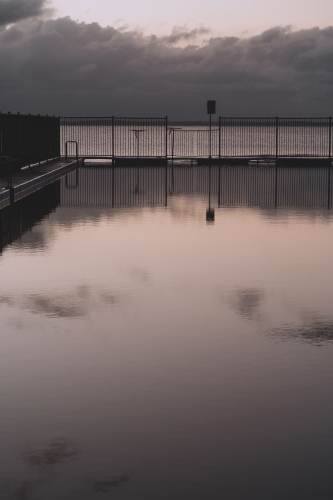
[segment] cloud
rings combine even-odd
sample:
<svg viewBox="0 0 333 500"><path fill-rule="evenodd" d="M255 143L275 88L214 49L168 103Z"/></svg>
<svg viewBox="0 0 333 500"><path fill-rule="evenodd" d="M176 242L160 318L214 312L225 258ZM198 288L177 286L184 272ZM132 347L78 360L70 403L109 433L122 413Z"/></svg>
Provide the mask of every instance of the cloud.
<svg viewBox="0 0 333 500"><path fill-rule="evenodd" d="M0 26L5 25L19 21L23 19L39 16L47 10L49 12L46 8L47 0L0 0Z"/></svg>
<svg viewBox="0 0 333 500"><path fill-rule="evenodd" d="M303 343L307 343L319 347L333 343L333 322L330 320L325 321L320 319L302 325L286 325L279 328L276 328L268 332L269 335L281 341L287 341L291 340Z"/></svg>
<svg viewBox="0 0 333 500"><path fill-rule="evenodd" d="M174 29L170 36L148 36L137 30L119 29L81 22L66 17L55 19L37 19L23 20L8 29L0 29L0 65L7 70L0 73L0 109L25 112L35 112L62 115L112 115L169 116L173 119L204 119L206 99L217 99L219 114L236 116L283 115L331 115L333 101L331 87L333 83L333 27L293 31L288 27L274 27L257 36L247 38L231 37L211 37L208 29L187 30L182 27ZM41 9L44 2L37 2ZM2 7L9 2L1 2Z"/></svg>
<svg viewBox="0 0 333 500"><path fill-rule="evenodd" d="M241 289L229 295L229 302L234 311L242 317L247 320L258 320L260 316L260 308L265 295L264 291L260 289L249 289Z"/></svg>

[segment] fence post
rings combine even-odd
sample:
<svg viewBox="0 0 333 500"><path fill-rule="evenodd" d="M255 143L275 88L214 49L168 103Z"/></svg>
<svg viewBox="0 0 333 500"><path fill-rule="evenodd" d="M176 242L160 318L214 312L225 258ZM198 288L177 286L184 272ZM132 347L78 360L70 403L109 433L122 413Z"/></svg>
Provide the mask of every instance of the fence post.
<svg viewBox="0 0 333 500"><path fill-rule="evenodd" d="M219 163L220 165L221 151L221 118L219 115L219 121L218 132L219 136L218 137L218 151Z"/></svg>
<svg viewBox="0 0 333 500"><path fill-rule="evenodd" d="M31 165L31 155L32 147L31 143L32 139L31 126L31 114L29 113L28 123L29 135L29 169Z"/></svg>
<svg viewBox="0 0 333 500"><path fill-rule="evenodd" d="M9 156L11 159L11 149L12 151L11 146L11 114L12 113L8 112L9 118L9 149L8 147L9 151Z"/></svg>
<svg viewBox="0 0 333 500"><path fill-rule="evenodd" d="M168 198L168 151L168 118L166 115L165 120L165 160L166 158L165 167L165 205L167 208Z"/></svg>
<svg viewBox="0 0 333 500"><path fill-rule="evenodd" d="M278 160L278 151L279 153L278 149L279 143L278 145L279 139L279 124L278 117L276 117L276 164Z"/></svg>
<svg viewBox="0 0 333 500"><path fill-rule="evenodd" d="M331 160L331 154L332 138L332 118L330 115L329 120L329 160Z"/></svg>
<svg viewBox="0 0 333 500"><path fill-rule="evenodd" d="M39 143L39 166L41 162L41 121L40 114L38 114L38 127Z"/></svg>
<svg viewBox="0 0 333 500"><path fill-rule="evenodd" d="M114 116L112 116L112 124L111 129L112 141L112 163L114 166L115 156L115 149L114 132Z"/></svg>
<svg viewBox="0 0 333 500"><path fill-rule="evenodd" d="M166 162L168 158L168 118L166 115L165 120L165 152Z"/></svg>
<svg viewBox="0 0 333 500"><path fill-rule="evenodd" d="M19 111L17 114L18 116L18 154L20 160L21 158L21 119Z"/></svg>
<svg viewBox="0 0 333 500"><path fill-rule="evenodd" d="M55 119L55 115L53 115L52 119L51 117L52 123L52 128L53 132L52 137L52 146L53 150L52 157L54 158L56 157L55 150L55 127L56 123Z"/></svg>

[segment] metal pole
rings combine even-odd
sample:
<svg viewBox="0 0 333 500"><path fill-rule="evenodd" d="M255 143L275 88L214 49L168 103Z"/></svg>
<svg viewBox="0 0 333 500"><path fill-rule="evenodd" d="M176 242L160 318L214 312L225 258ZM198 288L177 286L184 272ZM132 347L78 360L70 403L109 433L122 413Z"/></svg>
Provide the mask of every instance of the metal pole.
<svg viewBox="0 0 333 500"><path fill-rule="evenodd" d="M168 118L166 115L165 120L165 151L166 161L167 163L168 155Z"/></svg>
<svg viewBox="0 0 333 500"><path fill-rule="evenodd" d="M9 118L9 156L11 159L11 116L10 112L8 112Z"/></svg>
<svg viewBox="0 0 333 500"><path fill-rule="evenodd" d="M46 160L48 164L49 158L49 118L47 114L46 116L46 121L47 127L46 125L47 135L46 152Z"/></svg>
<svg viewBox="0 0 333 500"><path fill-rule="evenodd" d="M219 164L220 166L221 158L221 117L219 117Z"/></svg>
<svg viewBox="0 0 333 500"><path fill-rule="evenodd" d="M18 114L18 155L21 160L21 119L19 111L17 114Z"/></svg>
<svg viewBox="0 0 333 500"><path fill-rule="evenodd" d="M221 167L220 162L218 168L219 168L218 173L218 208L221 204Z"/></svg>
<svg viewBox="0 0 333 500"><path fill-rule="evenodd" d="M328 176L328 209L330 209L331 203L331 157L332 137L332 118L330 115L329 120L329 153Z"/></svg>
<svg viewBox="0 0 333 500"><path fill-rule="evenodd" d="M113 165L112 167L112 207L114 207L115 201L115 169Z"/></svg>
<svg viewBox="0 0 333 500"><path fill-rule="evenodd" d="M114 146L115 148L114 137L114 116L112 116L112 163L114 166L115 156L115 151Z"/></svg>
<svg viewBox="0 0 333 500"><path fill-rule="evenodd" d="M38 114L38 123L39 127L38 125L39 142L39 166L41 162L41 121L40 114Z"/></svg>
<svg viewBox="0 0 333 500"><path fill-rule="evenodd" d="M330 209L331 204L330 199L331 201L331 165L329 162L328 169L328 209Z"/></svg>
<svg viewBox="0 0 333 500"><path fill-rule="evenodd" d="M278 132L279 132L278 128L279 126L278 117L276 117L276 165L278 161L278 151L279 153L278 148L279 136Z"/></svg>
<svg viewBox="0 0 333 500"><path fill-rule="evenodd" d="M331 160L331 154L332 138L332 117L329 117L329 160Z"/></svg>

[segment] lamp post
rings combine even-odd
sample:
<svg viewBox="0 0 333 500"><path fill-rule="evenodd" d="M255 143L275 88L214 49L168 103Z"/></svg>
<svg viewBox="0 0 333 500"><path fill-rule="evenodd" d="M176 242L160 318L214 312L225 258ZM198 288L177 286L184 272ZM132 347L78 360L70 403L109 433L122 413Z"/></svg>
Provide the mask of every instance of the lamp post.
<svg viewBox="0 0 333 500"><path fill-rule="evenodd" d="M210 117L209 124L209 156L210 160L212 156L211 153L211 126L211 116L212 114L216 114L216 101L214 100L208 100L207 103L207 115L208 113Z"/></svg>
<svg viewBox="0 0 333 500"><path fill-rule="evenodd" d="M214 222L215 218L215 213L214 209L211 208L211 170L212 148L211 134L212 130L211 117L212 114L216 114L216 101L214 100L208 100L207 103L207 115L208 113L210 118L209 121L209 206L207 210L206 211L206 220L209 224L210 223Z"/></svg>

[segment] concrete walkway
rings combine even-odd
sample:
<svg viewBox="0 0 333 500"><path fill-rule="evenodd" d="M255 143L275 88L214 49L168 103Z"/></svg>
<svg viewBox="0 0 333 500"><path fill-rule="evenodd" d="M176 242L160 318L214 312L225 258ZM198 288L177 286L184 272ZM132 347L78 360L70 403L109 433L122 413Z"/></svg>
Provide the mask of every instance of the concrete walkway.
<svg viewBox="0 0 333 500"><path fill-rule="evenodd" d="M12 190L8 189L6 177L0 177L0 208L1 209L9 205L11 201L15 202L28 195L57 180L65 174L74 170L79 166L83 166L83 160L68 160L61 158L59 159L52 160L30 168L23 168L21 171L13 173L12 178Z"/></svg>

